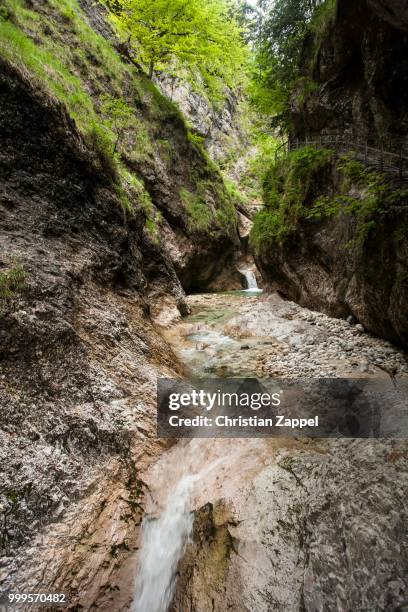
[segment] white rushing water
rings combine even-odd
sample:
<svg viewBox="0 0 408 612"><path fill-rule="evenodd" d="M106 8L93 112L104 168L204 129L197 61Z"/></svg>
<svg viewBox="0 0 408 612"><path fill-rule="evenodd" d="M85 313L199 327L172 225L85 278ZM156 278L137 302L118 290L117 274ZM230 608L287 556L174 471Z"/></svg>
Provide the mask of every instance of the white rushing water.
<svg viewBox="0 0 408 612"><path fill-rule="evenodd" d="M247 290L255 292L256 291L262 291L258 286L257 282L256 277L253 271L248 269L243 269L245 270L241 270L242 273L245 277L247 285Z"/></svg>
<svg viewBox="0 0 408 612"><path fill-rule="evenodd" d="M142 526L142 540L139 555L139 566L135 589L135 596L132 607L132 612L166 612L172 602L176 588L178 563L183 556L192 534L194 515L191 511L191 503L195 490L195 486L198 481L202 484L209 475L216 473L216 469L226 462L226 457L220 456L210 461L205 461L208 454L207 440L192 440L186 445L176 449L169 462L167 458L157 464L155 477L158 481L160 492L166 488L169 492L158 518L152 518L151 514L145 516ZM157 501L153 504L157 508Z"/></svg>
<svg viewBox="0 0 408 612"><path fill-rule="evenodd" d="M190 475L182 478L168 501L166 506L158 519L145 518L142 528L141 564L136 585L136 597L132 608L133 612L167 612L172 601L176 584L176 573L178 563L183 554L190 537L193 525L193 515L190 511L190 497L193 485L199 476Z"/></svg>

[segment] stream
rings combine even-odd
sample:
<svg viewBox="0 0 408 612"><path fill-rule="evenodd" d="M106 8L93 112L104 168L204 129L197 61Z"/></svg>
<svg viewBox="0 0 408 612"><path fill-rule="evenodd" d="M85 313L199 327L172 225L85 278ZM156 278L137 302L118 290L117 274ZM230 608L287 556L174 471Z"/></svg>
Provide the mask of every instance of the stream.
<svg viewBox="0 0 408 612"><path fill-rule="evenodd" d="M275 502L281 487L291 488L283 475L273 489L267 485L283 457L296 460L307 451L309 463L319 465L328 443L317 440L307 445L304 441L260 439L195 439L180 441L165 453L144 477L149 488L146 511L142 526L141 542L133 608L133 612L167 612L170 608L181 612L185 604L178 594L172 608L177 585L177 569L192 542L194 513L207 504L226 504L234 517L230 531L242 544L238 555L236 550L230 566L243 577L254 610L268 610L265 597L270 581L270 545L264 542L265 521L280 511L286 522L288 507L276 508ZM190 373L200 377L273 376L345 377L388 376L378 366L396 368L402 375L408 372L406 356L388 342L371 336L345 321L330 318L323 314L309 311L274 294L264 294L258 289L254 275L247 277L248 290L218 294L189 296L192 314L165 332L165 336ZM275 569L277 578L291 566L294 544L285 543L281 552L281 567ZM209 587L201 584L196 576L194 586L204 599ZM290 493L299 505L306 491L294 489ZM284 594L286 610L290 610L292 593ZM239 524L240 520L246 520L245 534ZM219 579L214 569L211 580L215 583ZM274 550L280 551L282 544L278 540ZM293 561L294 577L297 570Z"/></svg>

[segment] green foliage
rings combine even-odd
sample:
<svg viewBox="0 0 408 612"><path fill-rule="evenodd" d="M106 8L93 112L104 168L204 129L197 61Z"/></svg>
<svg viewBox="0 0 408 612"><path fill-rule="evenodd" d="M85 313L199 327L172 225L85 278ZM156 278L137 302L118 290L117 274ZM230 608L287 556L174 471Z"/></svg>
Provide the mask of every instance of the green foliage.
<svg viewBox="0 0 408 612"><path fill-rule="evenodd" d="M116 183L118 179L118 165L116 157L113 153L113 144L109 134L106 130L103 125L95 120L89 125L89 129L86 135L86 139L92 149L96 152L102 169L105 175L110 178L113 183Z"/></svg>
<svg viewBox="0 0 408 612"><path fill-rule="evenodd" d="M273 165L267 174L264 183L264 208L256 215L251 235L251 243L258 254L263 254L284 243L297 228L301 220L320 220L343 214L351 215L356 221L355 239L347 246L351 247L363 241L376 226L379 218L393 209L397 210L402 201L408 200L408 189L396 189L386 176L380 173L374 172L355 159L352 154L343 157L336 163L340 178L338 193L331 195L322 195L326 181L320 182L324 172L330 169L333 162L333 152L326 149L320 150L306 147L293 152ZM398 231L395 240L399 236Z"/></svg>
<svg viewBox="0 0 408 612"><path fill-rule="evenodd" d="M379 217L385 214L402 201L408 199L408 189L403 188L397 189L384 174L372 171L350 155L341 158L337 166L342 178L341 192L331 197L321 196L315 201L306 218L317 219L335 216L342 214L349 214L355 217L357 222L357 228L355 240L349 246L363 241L376 226ZM355 195L349 195L357 189L360 191Z"/></svg>
<svg viewBox="0 0 408 612"><path fill-rule="evenodd" d="M255 144L256 146L256 153L250 161L249 166L250 172L254 175L260 178L263 183L270 168L274 163L276 151L280 144L281 144L279 140L273 136L262 134L258 136Z"/></svg>
<svg viewBox="0 0 408 612"><path fill-rule="evenodd" d="M293 93L297 94L298 102L303 102L316 86L310 78L302 74L302 57L304 42L308 35L312 34L315 40L314 44L317 50L328 22L333 17L336 0L275 0L265 14L262 27L259 34L256 57L252 71L250 90L251 99L258 111L272 118L272 125L286 131L290 123L290 100Z"/></svg>
<svg viewBox="0 0 408 612"><path fill-rule="evenodd" d="M240 189L236 182L230 178L224 175L224 181L225 187L230 198L236 207L240 204L246 205L248 201L248 199L244 193Z"/></svg>
<svg viewBox="0 0 408 612"><path fill-rule="evenodd" d="M226 227L234 226L236 215L229 198L221 186L219 170L203 149L200 137L188 133L185 121L178 107L160 93L152 81L145 75L124 62L111 43L95 32L90 26L77 0L49 0L45 3L28 3L24 0L5 0L0 17L0 53L20 69L44 94L56 98L64 104L88 144L95 152L105 175L110 178L125 213L132 214L136 207L142 207L146 214L146 231L157 240L161 221L144 187L135 174L137 168L146 161L160 157L170 165L174 163L174 140L169 135L167 141L157 141L157 125L172 127L190 140L199 156L193 165L190 180L191 190L198 194L190 207L203 228L213 219L214 231L219 231L221 222ZM232 20L214 38L218 46L238 36L240 49L235 52L245 54L238 27ZM217 68L217 60L209 52L207 67L213 78L223 84L225 49L219 58L220 72ZM228 3L221 2L222 9L217 13L213 2L210 7L203 3L201 13L227 19ZM190 69L197 73L200 61L192 48ZM187 16L191 10L199 10L198 2L184 3ZM208 35L219 22L212 21L202 37ZM207 190L214 201L214 209L207 207ZM207 42L209 50L212 43L201 38L201 54ZM198 21L186 26L197 27ZM220 192L215 192L219 181Z"/></svg>
<svg viewBox="0 0 408 612"><path fill-rule="evenodd" d="M284 158L277 161L266 174L263 187L264 207L255 217L251 235L251 244L258 253L271 248L274 243L283 243L290 234L294 232L300 219L305 216L308 204L307 200L312 193L317 175L329 167L333 152L327 149L316 149L312 147L305 147L290 153Z"/></svg>
<svg viewBox="0 0 408 612"><path fill-rule="evenodd" d="M125 35L132 46L140 64L146 67L151 78L156 71L172 71L175 58L182 66L189 69L194 80L196 67L209 88L214 91L220 87L236 85L246 60L246 49L242 41L241 30L232 12L230 0L208 0L204 3L200 0L158 0L108 0L107 3L113 15L112 19L121 33Z"/></svg>
<svg viewBox="0 0 408 612"><path fill-rule="evenodd" d="M189 216L189 227L190 231L207 231L214 220L214 216L211 210L201 196L192 193L183 187L180 192L180 196L183 204L184 205Z"/></svg>
<svg viewBox="0 0 408 612"><path fill-rule="evenodd" d="M67 67L51 52L36 44L14 24L8 21L0 21L0 50L5 57L14 62L19 61L21 66L30 70L47 86L48 90L66 104L73 117L79 119L94 116L92 101L79 79L69 71Z"/></svg>
<svg viewBox="0 0 408 612"><path fill-rule="evenodd" d="M126 130L130 127L134 114L134 109L129 106L122 98L116 98L109 95L104 95L101 100L101 113L104 118L104 122L107 127L114 132L116 139L113 147L112 154L115 155L118 146Z"/></svg>
<svg viewBox="0 0 408 612"><path fill-rule="evenodd" d="M25 287L26 275L23 267L20 263L16 263L13 267L4 272L0 272L0 303L11 298Z"/></svg>
<svg viewBox="0 0 408 612"><path fill-rule="evenodd" d="M318 84L309 77L301 77L296 83L296 88L295 97L296 101L299 106L303 105L307 99L310 95L312 93L318 89Z"/></svg>
<svg viewBox="0 0 408 612"><path fill-rule="evenodd" d="M11 10L8 8L4 6L0 6L0 21L6 21L11 19L12 15Z"/></svg>
<svg viewBox="0 0 408 612"><path fill-rule="evenodd" d="M224 184L220 183L217 190L217 198L219 205L215 215L220 228L231 236L236 234L238 221L234 200L227 188L225 190Z"/></svg>
<svg viewBox="0 0 408 612"><path fill-rule="evenodd" d="M309 28L310 31L313 35L313 44L314 52L312 56L312 62L311 69L313 70L316 64L318 52L323 39L327 31L329 26L333 23L336 12L337 0L324 0L326 1L315 9Z"/></svg>
<svg viewBox="0 0 408 612"><path fill-rule="evenodd" d="M48 0L47 7L41 14L26 8L26 0L6 0L6 10L12 12L12 21L0 20L0 52L11 62L19 67L40 88L64 103L89 145L96 153L103 171L113 182L122 206L127 213L133 210L133 201L138 202L138 197L130 196L127 182L121 184L123 174L118 148L121 154L125 152L130 161L142 161L148 156L153 154L153 145L147 126L159 118L179 116L179 110L162 96L151 81L135 73L123 63L113 46L90 27L76 0ZM137 116L137 107L143 104L149 107L149 120L144 121ZM122 97L125 90L126 100Z"/></svg>
<svg viewBox="0 0 408 612"><path fill-rule="evenodd" d="M189 130L188 133L188 140L195 145L201 147L203 147L205 141L204 137L201 136Z"/></svg>

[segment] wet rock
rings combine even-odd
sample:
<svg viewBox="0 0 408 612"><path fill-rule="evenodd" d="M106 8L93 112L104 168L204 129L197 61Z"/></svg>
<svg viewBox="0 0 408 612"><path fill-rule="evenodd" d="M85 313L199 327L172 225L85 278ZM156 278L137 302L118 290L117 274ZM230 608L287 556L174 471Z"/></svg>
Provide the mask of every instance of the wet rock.
<svg viewBox="0 0 408 612"><path fill-rule="evenodd" d="M301 96L296 91L291 101L292 140L318 139L330 134L337 135L344 141L344 153L348 153L355 142L400 154L407 141L406 109L408 105L407 90L400 86L406 80L407 70L404 59L408 53L407 16L406 2L398 3L388 0L366 0L356 3L351 0L343 0L335 5L332 18L327 20L322 31L315 38L312 34L305 42L303 52L305 77L316 83L312 91ZM360 240L358 233L358 220L355 215L343 211L342 215L302 220L284 245L277 245L258 256L258 264L267 283L287 297L306 307L323 311L335 317L355 317L368 331L408 348L408 324L406 271L408 263L408 212L405 195L400 193L399 184L395 183L394 192L399 200L395 205L373 215L370 231ZM313 178L311 189L303 202L306 208L319 197L332 199L334 194L342 194L337 160ZM356 198L355 188L343 196ZM391 174L391 182L395 181L395 175Z"/></svg>
<svg viewBox="0 0 408 612"><path fill-rule="evenodd" d="M265 464L254 475L242 442L239 489L231 493L226 483L225 498L212 499L195 514L193 541L179 567L180 575L172 612L203 612L209 609L219 612L227 610L267 612L273 609L291 612L340 609L345 610L373 609L385 611L399 608L407 595L406 564L400 542L406 523L406 504L401 483L408 481L407 446L405 442L389 441L338 440L322 444L314 442L276 449L267 461L268 453L262 442L254 449L255 442L247 441L248 451L264 458ZM229 511L218 523L215 518L214 507L227 505ZM209 494L204 481L200 486ZM224 441L219 441L220 452Z"/></svg>

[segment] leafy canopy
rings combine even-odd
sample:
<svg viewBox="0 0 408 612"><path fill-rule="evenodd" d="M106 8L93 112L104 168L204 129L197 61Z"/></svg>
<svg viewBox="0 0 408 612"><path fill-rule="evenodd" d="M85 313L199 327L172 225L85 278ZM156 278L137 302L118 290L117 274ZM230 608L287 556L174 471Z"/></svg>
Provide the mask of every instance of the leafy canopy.
<svg viewBox="0 0 408 612"><path fill-rule="evenodd" d="M276 116L273 125L287 128L289 115L289 101L301 78L303 43L308 33L314 31L314 23L319 17L324 15L324 10L334 8L334 0L272 0L268 0L260 13L261 24L257 29L258 37L256 44L256 59L253 69L253 75L251 87L252 100L261 112L267 114Z"/></svg>
<svg viewBox="0 0 408 612"><path fill-rule="evenodd" d="M174 66L174 62L188 69L191 75L200 74L208 87L214 89L222 83L232 87L243 76L247 53L243 37L243 31L237 21L236 6L229 0L108 0L108 5L113 15L113 19L121 32L126 35L139 63L147 69L151 77L158 71L170 71Z"/></svg>

